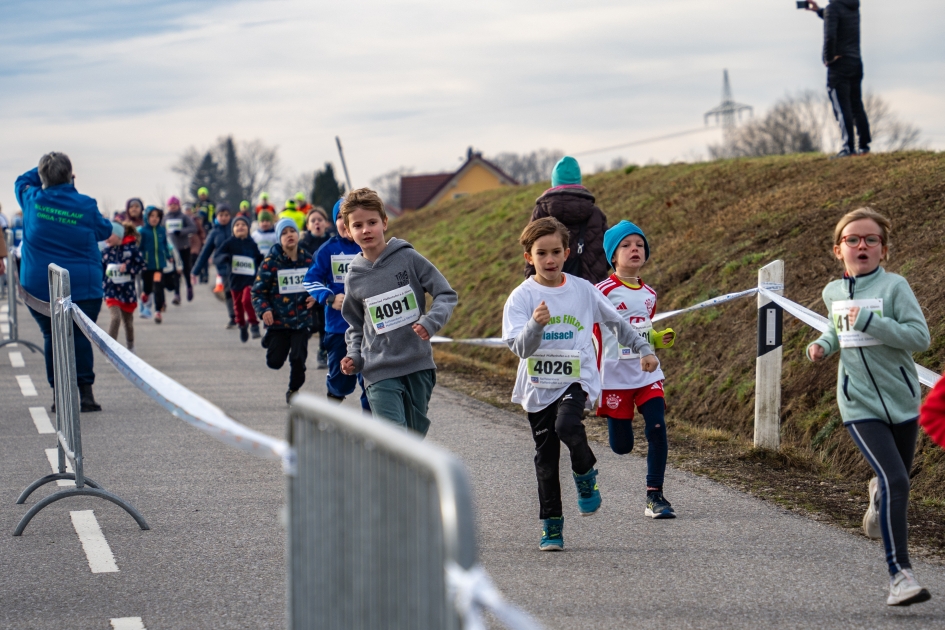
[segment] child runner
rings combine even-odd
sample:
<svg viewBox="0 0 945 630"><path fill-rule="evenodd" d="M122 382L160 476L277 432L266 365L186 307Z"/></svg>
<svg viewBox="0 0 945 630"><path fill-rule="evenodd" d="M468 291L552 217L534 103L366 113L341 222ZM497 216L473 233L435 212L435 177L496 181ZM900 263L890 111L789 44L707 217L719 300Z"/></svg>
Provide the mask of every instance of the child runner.
<svg viewBox="0 0 945 630"><path fill-rule="evenodd" d="M264 258L255 242L249 238L250 220L246 216L238 215L232 220L232 236L223 242L214 255L214 263L218 269L229 268L229 286L234 308L235 319L240 332L240 340L245 343L250 338L247 326L251 327L252 339L260 338L259 326L253 307L251 292L258 266Z"/></svg>
<svg viewBox="0 0 945 630"><path fill-rule="evenodd" d="M257 229L252 232L251 237L256 243L260 252L264 257L268 255L272 246L279 242L279 238L276 234L273 222L273 214L267 211L261 211L258 216L258 220Z"/></svg>
<svg viewBox="0 0 945 630"><path fill-rule="evenodd" d="M162 275L166 262L167 243L166 230L161 224L163 217L163 211L159 208L149 205L146 210L146 224L139 229L141 240L140 248L145 262L145 269L143 273L143 287L142 302L146 304L152 291L154 295L154 322L159 325L162 321L162 314L166 307Z"/></svg>
<svg viewBox="0 0 945 630"><path fill-rule="evenodd" d="M649 344L617 311L609 301L586 280L561 272L569 253L569 228L551 216L529 223L520 236L526 262L535 268L536 275L527 279L510 294L504 306L502 338L520 359L512 401L521 404L527 413L536 447L535 464L538 486L542 533L539 548L544 551L563 550L563 516L559 478L560 443L564 441L570 452L572 475L577 487L579 512L585 516L597 512L602 502L597 482L596 459L589 446L582 418L584 410L592 408L600 393L600 380L592 338L592 325L599 322L611 329L619 342L638 354L642 372L653 372L659 365Z"/></svg>
<svg viewBox="0 0 945 630"><path fill-rule="evenodd" d="M230 222L231 216L229 206L222 203L216 210L215 226L209 233L192 271L191 283L196 283L196 277L206 270L212 254L218 248L231 236L231 227ZM224 288L224 297L229 318L226 328L231 329L236 327L235 315L232 297L228 289L229 277L229 268L225 266L217 267L218 274L222 276Z"/></svg>
<svg viewBox="0 0 945 630"><path fill-rule="evenodd" d="M361 252L361 248L351 239L340 213L342 202L339 198L333 209L333 219L339 234L332 237L314 254L314 263L305 275L305 289L322 307L325 322L323 342L326 349L328 369L326 380L327 397L340 402L353 392L357 386L361 386L361 406L367 412L370 408L361 375L348 375L341 371L341 361L348 353L344 335L350 326L341 313L345 290L345 281L351 261Z"/></svg>
<svg viewBox="0 0 945 630"><path fill-rule="evenodd" d="M180 265L177 269L178 273L182 275L187 289L187 301L193 301L193 290L191 280L191 237L198 233L198 227L191 216L181 211L180 200L175 196L171 196L167 201L167 211L164 218L164 225L170 241L180 258ZM180 305L179 280L173 302Z"/></svg>
<svg viewBox="0 0 945 630"><path fill-rule="evenodd" d="M284 218L291 218L295 223L300 233L305 227L306 214L298 210L294 199L286 199L284 210L279 213L278 217L280 220Z"/></svg>
<svg viewBox="0 0 945 630"><path fill-rule="evenodd" d="M111 316L108 332L111 337L117 340L120 325L124 321L127 350L134 352L134 332L133 317L137 304L134 278L145 269L144 259L137 245L137 233L134 225L130 222L123 225L113 221L113 233L106 241L107 246L103 253L103 263L105 267L105 275L103 284L105 303Z"/></svg>
<svg viewBox="0 0 945 630"><path fill-rule="evenodd" d="M300 246L308 251L314 258L318 250L331 237L325 232L329 224L326 211L319 206L310 206L306 219L306 230L300 242ZM319 308L313 311L313 325L312 332L319 335L319 348L317 356L317 369L324 369L328 368L327 359L327 348L325 344L325 320L324 309Z"/></svg>
<svg viewBox="0 0 945 630"><path fill-rule="evenodd" d="M631 452L634 445L632 422L636 405L644 419L647 444L646 505L644 515L653 518L675 518L675 512L662 493L668 451L664 412L663 374L658 364L655 370L646 372L641 369L638 354L622 346L608 329L595 324L594 333L597 342L602 391L597 416L607 418L610 446L615 453L623 455ZM621 221L605 233L603 244L606 256L616 272L596 286L626 320L645 336L654 348L671 347L676 334L670 328L655 334L651 321L656 309L657 293L640 279L640 270L651 255L648 242L641 229L629 221Z"/></svg>
<svg viewBox="0 0 945 630"><path fill-rule="evenodd" d="M362 373L373 415L425 436L431 423L426 414L436 379L436 368L429 339L446 324L457 302L457 294L438 270L406 241L394 238L385 243L384 236L388 221L383 202L375 191L363 187L348 194L340 207L344 224L362 251L350 264L345 282L346 296L341 307L344 318L351 326L346 333L347 355L341 361L341 369L347 375ZM430 309L426 309L426 293L433 297Z"/></svg>
<svg viewBox="0 0 945 630"><path fill-rule="evenodd" d="M266 360L269 368L279 370L288 358L290 363L290 378L286 398L287 405L305 381L307 347L311 323L311 310L316 301L304 290L303 279L313 259L309 253L298 247L298 231L292 219L281 219L275 228L280 235L280 243L274 245L260 266L259 273L252 288L252 304L268 329L261 343L267 350Z"/></svg>
<svg viewBox="0 0 945 630"><path fill-rule="evenodd" d="M828 284L822 292L833 326L806 348L808 359L817 362L836 352L840 353L837 390L837 400L842 419L857 446L877 475L869 483L870 505L863 522L864 530L872 538L877 530L883 539L891 579L887 604L905 606L931 599L929 592L920 586L912 571L908 553L907 512L910 488L910 476L917 438L920 397L920 385L911 353L925 351L930 346L930 334L921 309L907 281L901 276L886 272L880 263L888 258L891 227L890 219L869 208L860 208L844 215L835 227L833 253L844 265L843 277Z"/></svg>

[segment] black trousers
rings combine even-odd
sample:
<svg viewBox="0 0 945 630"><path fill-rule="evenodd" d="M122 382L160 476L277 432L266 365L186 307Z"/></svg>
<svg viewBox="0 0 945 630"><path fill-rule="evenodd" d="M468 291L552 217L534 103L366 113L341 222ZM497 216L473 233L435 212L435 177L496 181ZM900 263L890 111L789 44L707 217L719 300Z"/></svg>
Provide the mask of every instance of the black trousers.
<svg viewBox="0 0 945 630"><path fill-rule="evenodd" d="M288 358L290 365L290 373L289 390L297 391L301 388L305 381L306 364L308 352L308 339L310 335L310 330L269 329L266 333L266 341L267 353L266 358L268 367L276 370L280 369Z"/></svg>
<svg viewBox="0 0 945 630"><path fill-rule="evenodd" d="M842 57L828 66L827 82L828 92L836 119L840 125L842 144L851 154L856 152L856 144L854 133L854 128L860 149L866 149L871 141L869 125L862 99L862 90L863 68L861 60L857 58L846 59Z"/></svg>
<svg viewBox="0 0 945 630"><path fill-rule="evenodd" d="M562 510L559 474L560 445L563 441L570 451L571 469L578 475L588 473L597 461L589 446L582 418L587 396L579 383L573 383L559 399L541 411L527 414L536 448L535 461L540 507L540 519L562 516Z"/></svg>
<svg viewBox="0 0 945 630"><path fill-rule="evenodd" d="M155 312L159 312L164 309L165 297L163 279L155 283L154 277L157 273L161 273L160 270L146 270L142 273L143 281L143 294L142 299L144 299L153 292L155 297Z"/></svg>
<svg viewBox="0 0 945 630"><path fill-rule="evenodd" d="M191 249L186 248L179 250L183 268L182 272L187 288L191 287L191 280L190 278L192 267Z"/></svg>

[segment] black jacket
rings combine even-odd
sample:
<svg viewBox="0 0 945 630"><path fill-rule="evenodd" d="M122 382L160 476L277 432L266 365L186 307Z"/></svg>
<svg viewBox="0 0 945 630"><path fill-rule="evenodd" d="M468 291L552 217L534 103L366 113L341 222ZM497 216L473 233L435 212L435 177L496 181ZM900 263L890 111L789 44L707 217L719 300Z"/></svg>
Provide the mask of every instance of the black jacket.
<svg viewBox="0 0 945 630"><path fill-rule="evenodd" d="M831 0L825 8L818 10L818 14L824 21L824 35L823 62L829 65L835 57L840 56L846 59L860 59L860 27L859 0Z"/></svg>
<svg viewBox="0 0 945 630"><path fill-rule="evenodd" d="M260 264L264 258L254 240L249 237L241 238L230 236L217 248L213 258L214 265L219 269L225 268L230 270L230 289L236 291L253 286ZM244 269L240 270L251 271L251 274L239 273L233 269L233 256L240 256L244 258L239 262L244 263ZM253 261L250 269L250 261Z"/></svg>

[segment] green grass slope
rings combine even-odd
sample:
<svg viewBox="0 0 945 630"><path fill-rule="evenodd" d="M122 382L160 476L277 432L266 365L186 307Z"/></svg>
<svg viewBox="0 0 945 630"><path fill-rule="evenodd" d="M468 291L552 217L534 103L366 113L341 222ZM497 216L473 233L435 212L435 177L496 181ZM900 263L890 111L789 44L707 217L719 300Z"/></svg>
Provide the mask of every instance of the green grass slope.
<svg viewBox="0 0 945 630"><path fill-rule="evenodd" d="M833 226L843 213L867 204L891 217L894 227L888 270L906 276L924 309L933 338L932 348L915 359L939 373L945 362L945 153L912 152L830 161L821 156L788 156L634 168L586 177L585 182L612 224L626 218L640 225L647 235L653 254L642 275L659 293L658 311L680 308L714 296L756 286L758 268L777 258L786 261L786 297L824 314L820 290L842 270L830 251ZM459 305L443 334L456 337L499 336L505 296L522 280L523 258L517 239L546 184L493 191L459 199L443 207L414 212L391 223L391 234L408 240L441 270L460 294ZM679 334L675 349L661 351L670 419L705 431L714 440L750 440L752 433L756 330L756 300L744 299L667 321ZM870 472L840 424L835 401L836 358L815 367L803 358L803 349L817 334L786 314L784 337L782 433L786 451L825 471L866 480ZM945 506L945 457L923 437L916 463L914 495L928 506ZM450 349L506 374L517 362L509 351L456 346Z"/></svg>

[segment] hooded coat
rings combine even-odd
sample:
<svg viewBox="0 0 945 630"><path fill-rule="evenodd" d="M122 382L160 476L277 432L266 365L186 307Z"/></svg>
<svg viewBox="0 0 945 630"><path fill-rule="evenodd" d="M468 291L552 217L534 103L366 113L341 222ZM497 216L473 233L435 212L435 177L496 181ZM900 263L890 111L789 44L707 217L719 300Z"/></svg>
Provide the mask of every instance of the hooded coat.
<svg viewBox="0 0 945 630"><path fill-rule="evenodd" d="M861 58L860 44L860 16L859 12L860 0L830 0L828 5L822 9L818 10L818 14L824 21L824 33L823 62L828 65L838 56L848 60Z"/></svg>
<svg viewBox="0 0 945 630"><path fill-rule="evenodd" d="M595 205L595 197L582 185L562 185L545 191L538 199L531 216L531 221L550 216L556 218L568 228L570 235L570 255L566 264L571 263L580 257L581 265L580 272L575 274L594 284L604 280L608 275L610 265L605 256L603 245L604 234L607 230L607 218L600 208ZM584 226L584 244L583 253L579 253L578 243L582 226ZM534 266L526 265L525 278L535 275Z"/></svg>

